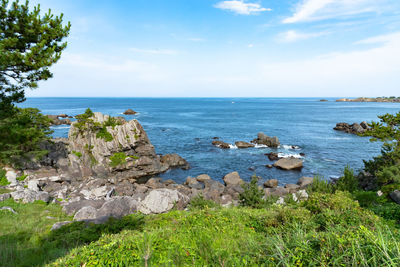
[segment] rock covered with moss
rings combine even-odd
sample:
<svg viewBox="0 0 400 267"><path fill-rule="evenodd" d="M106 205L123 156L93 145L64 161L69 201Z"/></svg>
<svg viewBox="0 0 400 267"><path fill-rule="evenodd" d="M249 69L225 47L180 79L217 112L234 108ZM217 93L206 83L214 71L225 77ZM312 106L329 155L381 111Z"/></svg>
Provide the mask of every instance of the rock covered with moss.
<svg viewBox="0 0 400 267"><path fill-rule="evenodd" d="M152 176L166 171L170 166L161 161L143 128L137 120L126 121L125 119L112 117L99 113L93 113L88 109L84 114L77 116L77 121L72 124L69 133L69 147L70 153L68 157L69 161L69 170L72 175L76 177L96 177L101 178L114 177L118 179L136 179L145 176Z"/></svg>

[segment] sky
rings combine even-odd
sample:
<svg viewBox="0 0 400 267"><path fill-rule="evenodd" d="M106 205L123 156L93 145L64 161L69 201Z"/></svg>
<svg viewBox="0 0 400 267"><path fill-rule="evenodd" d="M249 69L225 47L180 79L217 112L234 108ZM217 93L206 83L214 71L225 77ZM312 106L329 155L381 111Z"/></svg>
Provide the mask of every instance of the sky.
<svg viewBox="0 0 400 267"><path fill-rule="evenodd" d="M166 0L30 0L30 6L40 4L43 11L51 9L54 14L64 13L64 21L70 21L72 25L67 47L58 63L51 68L54 75L52 79L40 83L38 89L26 92L28 97L56 96L91 97L321 97L400 96L400 0L394 0Z"/></svg>

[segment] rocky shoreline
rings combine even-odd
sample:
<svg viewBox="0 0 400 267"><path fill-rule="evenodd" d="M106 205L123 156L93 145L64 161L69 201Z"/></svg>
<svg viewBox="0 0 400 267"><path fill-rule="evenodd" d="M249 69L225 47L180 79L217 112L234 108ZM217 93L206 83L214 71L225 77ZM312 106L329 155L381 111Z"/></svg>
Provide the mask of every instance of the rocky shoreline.
<svg viewBox="0 0 400 267"><path fill-rule="evenodd" d="M351 99L347 98L337 99L336 102L372 102L389 103L400 103L400 97L380 97L374 98L358 97L360 98Z"/></svg>
<svg viewBox="0 0 400 267"><path fill-rule="evenodd" d="M10 184L4 187L11 192L0 195L0 201L10 198L27 203L37 201L60 203L68 215L74 215L74 220L101 223L112 217L119 218L137 211L147 214L167 212L174 207L184 210L192 198L200 195L223 206L239 205L239 194L244 191L243 187L244 181L236 171L223 176L224 185L205 174L187 178L185 184L177 184L171 180L163 180L156 176L172 168L190 169L188 162L177 154L157 155L147 135L137 120L127 121L119 116L115 118L88 110L85 114L77 116L77 120L71 123L68 139L62 138L44 142L41 147L50 152L39 161L31 160L24 163L22 171L6 168L6 177ZM275 196L281 198L277 201L282 204L284 196L291 194L296 202L307 197L305 187L312 183L313 178L303 177L297 183L278 186L278 180L268 180L264 185L265 197ZM280 144L278 138L259 133L256 139L249 143L241 141L235 142L238 148L246 148L263 145L277 148ZM303 161L299 159L277 157L274 166L286 170L301 169ZM68 222L59 222L52 228L57 229ZM212 143L222 148L220 143ZM23 174L25 179L20 178Z"/></svg>

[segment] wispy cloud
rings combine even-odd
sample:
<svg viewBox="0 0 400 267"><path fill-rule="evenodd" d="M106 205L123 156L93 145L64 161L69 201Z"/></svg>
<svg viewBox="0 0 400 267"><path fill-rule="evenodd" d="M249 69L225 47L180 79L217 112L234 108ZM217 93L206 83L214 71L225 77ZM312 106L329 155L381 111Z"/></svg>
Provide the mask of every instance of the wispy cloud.
<svg viewBox="0 0 400 267"><path fill-rule="evenodd" d="M260 4L256 3L247 3L242 0L233 0L229 1L223 1L218 3L213 6L217 8L230 11L241 15L252 15L267 11L272 11L272 9L262 7Z"/></svg>
<svg viewBox="0 0 400 267"><path fill-rule="evenodd" d="M190 41L195 42L203 42L207 41L203 38L189 38L186 40Z"/></svg>
<svg viewBox="0 0 400 267"><path fill-rule="evenodd" d="M291 43L289 42L294 42L307 39L314 38L329 34L326 32L320 32L308 33L298 32L293 30L289 30L289 31L279 34L278 39L279 41L284 42Z"/></svg>
<svg viewBox="0 0 400 267"><path fill-rule="evenodd" d="M137 53L145 54L160 55L175 55L179 53L179 52L175 50L163 49L146 49L134 48L130 48L130 51Z"/></svg>
<svg viewBox="0 0 400 267"><path fill-rule="evenodd" d="M293 23L304 22L336 18L352 15L365 13L372 12L379 12L382 6L386 3L391 2L391 0L301 0L297 5L293 14L289 17L283 20L283 23Z"/></svg>

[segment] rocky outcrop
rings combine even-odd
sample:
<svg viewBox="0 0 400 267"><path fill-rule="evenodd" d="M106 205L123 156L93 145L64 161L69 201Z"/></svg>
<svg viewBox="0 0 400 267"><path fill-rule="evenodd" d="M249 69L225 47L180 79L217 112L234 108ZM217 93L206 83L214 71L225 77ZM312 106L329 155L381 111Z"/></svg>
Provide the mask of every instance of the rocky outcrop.
<svg viewBox="0 0 400 267"><path fill-rule="evenodd" d="M74 122L71 126L69 133L69 149L71 153L69 156L70 165L69 172L75 176L86 177L91 176L101 178L114 177L119 180L128 179L136 179L142 177L155 175L164 172L169 168L168 164L163 163L157 155L144 130L137 120L132 120L128 122L124 121L116 121L108 116L100 113L95 113L84 122Z"/></svg>
<svg viewBox="0 0 400 267"><path fill-rule="evenodd" d="M270 180L265 181L264 186L266 188L274 188L278 187L278 180L274 179L270 179Z"/></svg>
<svg viewBox="0 0 400 267"><path fill-rule="evenodd" d="M49 194L47 192L41 191L36 191L28 189L26 190L20 190L10 193L12 198L17 201L19 200L23 202L24 203L32 203L32 202L40 200L40 201L49 202L50 198Z"/></svg>
<svg viewBox="0 0 400 267"><path fill-rule="evenodd" d="M238 172L232 172L223 177L223 181L224 181L226 186L231 186L240 185L244 183L244 182L241 178Z"/></svg>
<svg viewBox="0 0 400 267"><path fill-rule="evenodd" d="M60 119L61 116L61 118L65 118L69 117L65 114L60 114L62 115L47 115L47 116L50 120L51 121L51 125L56 125L54 126L61 125L71 125L72 123L70 119Z"/></svg>
<svg viewBox="0 0 400 267"><path fill-rule="evenodd" d="M298 170L302 169L303 165L303 161L301 159L293 158L283 158L274 163L274 166L277 168L285 170Z"/></svg>
<svg viewBox="0 0 400 267"><path fill-rule="evenodd" d="M272 152L264 154L267 156L270 161L275 161L280 159L283 157L280 157L278 153L274 152Z"/></svg>
<svg viewBox="0 0 400 267"><path fill-rule="evenodd" d="M242 141L238 141L236 142L235 143L236 147L239 148L250 148L255 146L256 145L246 142Z"/></svg>
<svg viewBox="0 0 400 267"><path fill-rule="evenodd" d="M175 168L179 167L185 170L189 169L190 167L189 163L187 161L177 154L167 154L163 156L160 158L161 162L165 164L171 168Z"/></svg>
<svg viewBox="0 0 400 267"><path fill-rule="evenodd" d="M365 133L366 131L370 130L370 127L367 122L361 122L360 124L356 123L351 124L345 123L337 123L335 128L334 126L334 130L341 131L348 133L355 134L359 135Z"/></svg>
<svg viewBox="0 0 400 267"><path fill-rule="evenodd" d="M125 110L123 114L126 115L134 115L138 113L136 112L135 111L131 109L127 109L126 112Z"/></svg>
<svg viewBox="0 0 400 267"><path fill-rule="evenodd" d="M278 138L276 137L270 137L263 133L258 133L258 137L252 141L252 143L260 145L265 145L269 147L276 148L280 146L280 143Z"/></svg>

